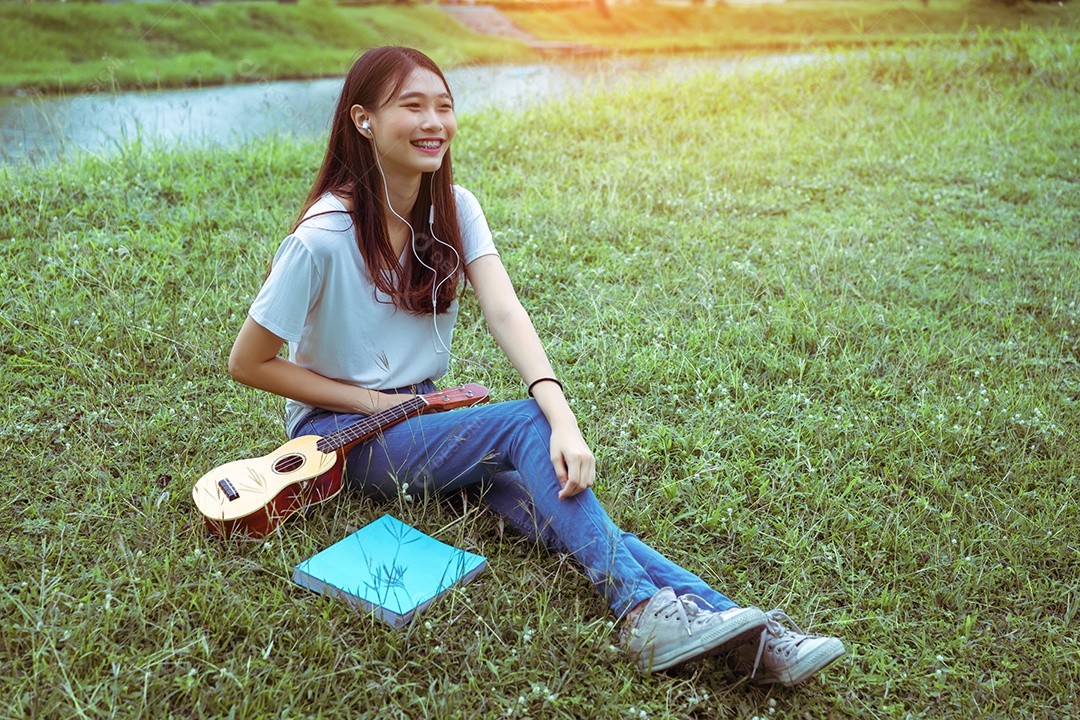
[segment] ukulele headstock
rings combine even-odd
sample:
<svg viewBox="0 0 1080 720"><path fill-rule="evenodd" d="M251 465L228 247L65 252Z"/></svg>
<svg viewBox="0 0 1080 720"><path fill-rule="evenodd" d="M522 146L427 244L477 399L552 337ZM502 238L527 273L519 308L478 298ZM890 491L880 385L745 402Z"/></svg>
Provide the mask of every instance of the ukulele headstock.
<svg viewBox="0 0 1080 720"><path fill-rule="evenodd" d="M487 388L475 383L469 383L436 391L422 396L432 410L442 411L481 404L489 400L489 392Z"/></svg>

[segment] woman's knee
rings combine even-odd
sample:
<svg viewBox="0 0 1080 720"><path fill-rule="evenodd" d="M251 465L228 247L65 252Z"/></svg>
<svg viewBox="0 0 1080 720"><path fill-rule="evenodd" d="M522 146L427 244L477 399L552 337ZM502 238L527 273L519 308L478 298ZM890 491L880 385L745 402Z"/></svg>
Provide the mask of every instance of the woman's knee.
<svg viewBox="0 0 1080 720"><path fill-rule="evenodd" d="M497 421L505 428L514 432L538 430L549 436L551 431L546 417L535 400L530 399L526 400L509 401L499 404L507 407L501 408Z"/></svg>

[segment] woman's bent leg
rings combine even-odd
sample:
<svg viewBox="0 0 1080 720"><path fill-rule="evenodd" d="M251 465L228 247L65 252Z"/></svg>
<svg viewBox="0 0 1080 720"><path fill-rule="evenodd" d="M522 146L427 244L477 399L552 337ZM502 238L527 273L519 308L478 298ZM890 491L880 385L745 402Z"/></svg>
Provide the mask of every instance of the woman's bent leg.
<svg viewBox="0 0 1080 720"><path fill-rule="evenodd" d="M516 470L516 476L541 521L560 546L580 563L590 580L619 616L659 591L590 490L560 501L560 486L550 459L550 426L533 400L500 403L419 416L391 427L353 449L347 457L345 472L350 486L372 497L391 498L404 491L410 494L451 491L488 480L497 473ZM349 422L339 416L337 420L318 418L303 423L300 431L323 434Z"/></svg>
<svg viewBox="0 0 1080 720"><path fill-rule="evenodd" d="M574 555L599 591L620 616L657 592L660 587L671 586L677 594L695 594L721 611L735 604L700 580L640 541L637 537L616 527L590 489L566 500L558 500L559 485L549 458L550 427L534 401L516 401L421 416L392 427L352 450L347 458L345 473L350 486L368 495L388 500L400 493L450 492L461 487L484 483L484 503L506 518L512 528L554 550ZM356 416L315 413L292 433L325 435L361 419Z"/></svg>

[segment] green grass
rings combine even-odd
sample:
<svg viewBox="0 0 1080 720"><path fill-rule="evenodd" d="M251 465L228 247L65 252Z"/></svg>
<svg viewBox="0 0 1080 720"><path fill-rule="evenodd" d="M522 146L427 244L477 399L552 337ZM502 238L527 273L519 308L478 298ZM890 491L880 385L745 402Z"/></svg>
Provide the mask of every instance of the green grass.
<svg viewBox="0 0 1080 720"><path fill-rule="evenodd" d="M544 107L461 118L457 177L483 201L504 259L550 351L600 462L599 495L616 520L743 603L785 607L805 629L844 637L849 657L800 690L753 688L713 660L662 676L642 677L620 655L607 610L571 562L499 533L497 520L451 502L401 500L382 507L350 497L311 513L262 544L209 541L190 499L191 482L217 463L267 452L283 441L279 401L228 380L225 357L268 262L321 158L319 143L255 143L232 150L129 147L116 154L0 169L0 254L4 463L8 480L0 505L0 676L5 717L752 718L1067 718L1080 714L1080 647L1077 642L1080 355L1080 68L1071 38L1026 32L963 51L919 48L829 58L796 70L640 86ZM489 570L400 632L290 583L291 566L386 511L442 539L489 556ZM524 395L469 299L463 311L452 380L483 382L502 400Z"/></svg>
<svg viewBox="0 0 1080 720"><path fill-rule="evenodd" d="M523 44L468 32L433 6L381 5L337 8L328 0L310 0L297 6L262 2L233 2L202 6L187 4L30 4L0 3L0 21L5 29L5 43L0 46L0 94L105 92L342 75L361 48L388 43L408 44L426 51L445 67L470 63L524 61L534 57ZM978 31L1029 28L1080 28L1080 3L1005 4L994 0L933 0L927 5L911 0L884 3L877 0L807 0L776 5L740 6L676 6L641 2L613 5L611 19L603 19L591 8L560 11L505 11L514 21L542 39L582 42L621 53L738 52L903 43L911 40L970 41Z"/></svg>
<svg viewBox="0 0 1080 720"><path fill-rule="evenodd" d="M0 48L0 92L78 93L215 84L343 75L362 48L390 43L410 45L424 50L442 65L519 60L532 55L522 44L469 32L434 7L378 6L340 9L325 1L293 5L244 2L196 6L185 3L155 4L0 4L0 20L5 28L6 41Z"/></svg>
<svg viewBox="0 0 1080 720"><path fill-rule="evenodd" d="M507 12L517 24L544 39L580 42L625 53L644 52L733 52L842 46L847 47L932 40L950 42L968 38L979 30L1017 30L1023 26L1035 28L1080 28L1080 7L1075 3L1021 3L1009 5L993 0L932 0L926 4L912 0L801 0L779 4L750 5L678 6L642 2L614 5L611 19L603 19L591 8L554 13L541 10Z"/></svg>

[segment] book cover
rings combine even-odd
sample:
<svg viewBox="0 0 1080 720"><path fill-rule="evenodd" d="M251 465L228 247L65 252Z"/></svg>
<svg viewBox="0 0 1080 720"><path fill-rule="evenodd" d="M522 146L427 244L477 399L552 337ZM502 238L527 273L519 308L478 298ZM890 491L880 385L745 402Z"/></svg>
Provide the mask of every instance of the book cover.
<svg viewBox="0 0 1080 720"><path fill-rule="evenodd" d="M387 514L297 565L293 573L294 582L313 591L340 598L357 608L374 612L376 616L395 627L402 627L454 584L468 582L485 568L487 558L446 545Z"/></svg>

